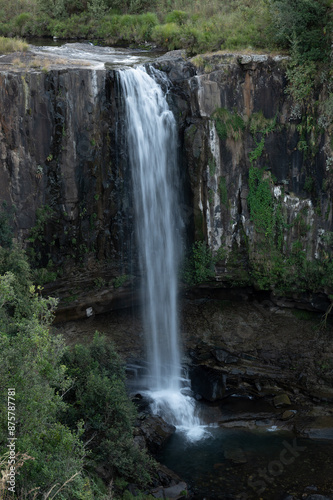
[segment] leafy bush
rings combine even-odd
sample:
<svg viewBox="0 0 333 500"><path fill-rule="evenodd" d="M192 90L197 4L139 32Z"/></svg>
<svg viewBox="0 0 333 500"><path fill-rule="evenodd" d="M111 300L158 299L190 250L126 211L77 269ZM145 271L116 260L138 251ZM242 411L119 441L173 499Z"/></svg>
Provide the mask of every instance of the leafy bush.
<svg viewBox="0 0 333 500"><path fill-rule="evenodd" d="M147 485L150 480L149 470L153 463L146 454L140 451L133 443L133 426L136 414L134 406L127 397L124 383L125 377L123 365L112 344L106 341L105 338L96 333L93 342L88 346L76 345L73 351L67 352L63 360L64 364L68 367L68 374L76 382L64 399L70 404L70 409L64 417L64 422L74 428L78 421L84 421L84 432L83 439L88 441L93 437L90 459L96 466L107 463L110 470L115 472L119 476L143 486Z"/></svg>
<svg viewBox="0 0 333 500"><path fill-rule="evenodd" d="M24 253L15 247L9 250L0 247L0 413L0 470L5 472L7 462L5 454L8 450L7 387L15 387L16 422L15 435L19 444L17 459L20 472L16 477L16 498L47 498L50 492L63 500L88 500L109 498L103 482L97 477L96 468L108 463L110 478L120 477L144 486L149 483L153 461L135 446L133 440L133 426L136 415L134 406L127 397L124 382L124 367L113 347L97 334L91 345L87 347L78 345L69 353L61 336L51 335L49 329L58 300L41 298L40 291L31 284L31 272ZM0 476L0 493L4 491ZM89 441L89 446L82 444ZM5 492L3 498L8 499Z"/></svg>
<svg viewBox="0 0 333 500"><path fill-rule="evenodd" d="M102 19L100 25L97 29L97 35L100 37L105 37L112 43L121 43L119 42L128 43L149 41L154 27L158 22L156 15L151 13L145 13L147 14L135 15L130 15L118 16L120 15L107 16Z"/></svg>
<svg viewBox="0 0 333 500"><path fill-rule="evenodd" d="M278 44L292 50L299 63L303 63L306 61L319 61L328 58L330 47L330 38L328 35L331 29L331 22L329 16L329 8L327 4L324 0L299 0L295 3L288 0L270 0L270 9L272 16L272 20L275 30L275 37Z"/></svg>
<svg viewBox="0 0 333 500"><path fill-rule="evenodd" d="M168 50L172 50L176 49L181 48L180 33L180 27L175 23L169 23L162 25L157 25L152 31L151 39L155 41L158 45L166 47Z"/></svg>
<svg viewBox="0 0 333 500"><path fill-rule="evenodd" d="M185 48L190 55L225 48L263 47L269 45L270 39L266 33L269 22L267 5L264 0L251 0L246 7L240 2L225 3L215 0L203 4L198 1L160 0L128 0L124 2L119 0L93 0L80 2L76 0L39 0L31 5L31 0L20 0L20 8L13 7L11 0L6 8L0 24L0 34L23 34L38 36L78 37L89 38L96 37L107 39L108 43L142 43L151 39L166 49ZM158 19L163 20L164 24L158 24ZM144 13L155 9L155 13Z"/></svg>
<svg viewBox="0 0 333 500"><path fill-rule="evenodd" d="M4 275L6 273L11 273L15 277L11 282L11 288L13 292L14 299L4 305L1 312L5 313L5 321L0 324L3 332L9 331L16 331L15 321L12 322L10 318L30 317L32 313L30 308L31 304L27 297L30 297L30 291L32 284L32 273L25 254L18 246L12 246L8 248L0 247L0 275Z"/></svg>
<svg viewBox="0 0 333 500"><path fill-rule="evenodd" d="M17 31L16 35L17 34L21 36L25 35L27 30L26 31L26 27L32 19L32 15L28 12L23 12L15 17L13 20L13 23Z"/></svg>
<svg viewBox="0 0 333 500"><path fill-rule="evenodd" d="M70 381L66 375L66 369L60 362L66 348L61 338L50 335L49 328L57 301L53 299L43 299L30 283L30 271L24 255L16 249L4 255L1 251L0 294L0 377L1 381L0 394L1 405L0 416L0 456L8 450L8 443L7 394L8 387L15 388L15 415L16 419L15 434L19 448L26 458L16 478L16 490L18 498L31 498L23 492L33 491L37 498L41 498L52 488L55 492L66 483L62 491L62 499L84 498L73 494L73 488L82 490L84 449L78 431L73 432L58 421L58 411L65 409L61 394L68 389ZM23 310L19 307L23 299L25 303Z"/></svg>
<svg viewBox="0 0 333 500"><path fill-rule="evenodd" d="M165 22L166 24L170 23L174 23L179 25L183 25L188 20L189 16L190 15L186 12L177 10L174 10L166 15Z"/></svg>
<svg viewBox="0 0 333 500"><path fill-rule="evenodd" d="M215 279L215 264L224 258L224 250L221 248L216 255L213 255L212 251L204 241L198 241L193 244L189 257L185 261L183 268L183 279L187 284L192 285Z"/></svg>

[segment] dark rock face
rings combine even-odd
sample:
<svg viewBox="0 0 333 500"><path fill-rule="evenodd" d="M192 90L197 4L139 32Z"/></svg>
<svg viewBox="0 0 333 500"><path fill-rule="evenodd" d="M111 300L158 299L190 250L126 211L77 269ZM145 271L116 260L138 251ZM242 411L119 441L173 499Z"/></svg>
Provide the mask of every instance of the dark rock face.
<svg viewBox="0 0 333 500"><path fill-rule="evenodd" d="M311 321L298 320L290 310L273 308L269 310L263 305L253 302L222 302L218 300L184 301L182 305L183 321L182 325L183 341L189 355L192 367L189 374L194 393L209 401L223 400L225 402L229 396L251 397L256 400L267 399L280 416L287 410L296 410L306 402L316 402L330 405L333 400L331 359L333 346L331 339L332 326L329 327L328 335L314 340L314 329L320 320L320 314L315 314ZM318 420L316 424L319 433L321 422L327 427L332 426ZM284 418L293 417L290 412Z"/></svg>
<svg viewBox="0 0 333 500"><path fill-rule="evenodd" d="M307 150L310 137L304 135L304 124L296 105L286 93L285 58L250 55L215 55L199 56L191 61L196 69L192 75L187 62L176 52L165 56L155 64L167 72L173 83L176 96L173 100L179 124L190 194L190 205L186 213L186 221L194 239L205 240L214 252L222 247L226 255L215 268L217 280L231 282L233 286L249 282L249 266L267 263L267 235L272 231L277 239L275 214L279 211L284 226L281 230L279 251L285 256L291 255L295 244L309 260L323 261L330 250L327 238L332 230L330 158L332 154L328 135L319 127L313 134L314 145ZM250 177L252 168L261 169L263 181L271 192L270 204L276 206L271 222L266 224L249 210ZM294 303L307 303L311 309L327 310L329 303L324 293L320 300L320 293L317 297L294 296ZM271 244L270 250L277 249L276 241ZM263 202L258 195L257 203Z"/></svg>
<svg viewBox="0 0 333 500"><path fill-rule="evenodd" d="M37 208L42 211L50 207L48 218L42 227L40 223L40 237L31 243L43 253L40 264L45 266L50 257L56 265L62 265L69 259L83 262L87 254L92 253L100 259L111 260L125 270L131 256L132 228L131 178L126 159L122 153L122 114L116 78L113 72L89 69L63 69L46 72L28 71L0 71L0 198L16 208L16 234L19 239L24 240L32 227L38 224Z"/></svg>
<svg viewBox="0 0 333 500"><path fill-rule="evenodd" d="M188 242L205 239L214 253L223 248L223 256L215 267L217 281L229 286L243 286L250 283L249 270L255 264L267 265L265 239L272 228L276 230L276 219L270 222L271 226L259 230L249 208L249 175L253 166L263 170L262 178L269 186L273 204L283 220L280 237L283 255L288 256L297 245L308 259L320 262L330 255L330 237L332 233L331 166L332 154L328 134L318 129L313 149L306 154L302 133L303 123L293 102L286 93L285 60L281 57L217 54L186 60L181 51L175 51L154 61L154 65L168 75L172 83L168 98L179 126L179 150L183 216ZM122 101L116 71L70 68L47 71L12 69L3 65L0 70L0 199L16 207L15 230L18 239L25 242L33 227L38 228L30 242L38 265L45 267L50 260L59 268L70 269L73 262L88 263L88 256L115 267L118 273L137 274L135 242L133 222L132 183L126 153L126 132L124 125ZM285 300L276 295L273 299L279 304L326 310L330 303L325 289L319 293L298 295Z"/></svg>
<svg viewBox="0 0 333 500"><path fill-rule="evenodd" d="M156 453L170 436L175 432L175 427L165 422L161 417L154 415L147 415L144 419L140 424L137 431L137 435L136 439L139 445L144 442L144 447L148 448L149 452Z"/></svg>

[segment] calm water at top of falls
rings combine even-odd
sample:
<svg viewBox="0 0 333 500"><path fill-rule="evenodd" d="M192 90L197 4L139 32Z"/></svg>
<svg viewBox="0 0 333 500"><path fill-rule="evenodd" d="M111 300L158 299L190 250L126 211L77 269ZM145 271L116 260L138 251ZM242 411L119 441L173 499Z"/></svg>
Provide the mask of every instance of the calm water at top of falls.
<svg viewBox="0 0 333 500"><path fill-rule="evenodd" d="M128 66L133 66L139 64L144 64L163 54L161 52L157 52L134 49L121 48L117 47L109 47L97 46L87 42L83 43L73 42L68 43L50 42L49 45L41 45L46 40L36 40L35 45L31 45L31 50L38 55L43 55L55 61L63 61L62 64L65 65L67 60L73 63L75 61L84 68L86 63L95 69L107 69L114 68L118 69Z"/></svg>

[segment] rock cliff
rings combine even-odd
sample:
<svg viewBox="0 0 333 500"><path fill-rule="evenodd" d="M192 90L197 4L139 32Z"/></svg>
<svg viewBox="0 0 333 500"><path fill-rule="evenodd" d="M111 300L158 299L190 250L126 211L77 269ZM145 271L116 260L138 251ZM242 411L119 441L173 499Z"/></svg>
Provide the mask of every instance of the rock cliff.
<svg viewBox="0 0 333 500"><path fill-rule="evenodd" d="M204 239L219 258L215 268L217 280L234 285L252 283L258 288L298 292L298 300L305 300L305 295L314 306L322 300L318 295L306 294L310 290L331 292L332 282L328 262L331 258L332 210L331 187L332 183L330 129L321 106L326 97L324 88L320 91L309 115L287 92L286 68L287 58L252 55L239 55L221 54L198 56L190 61L184 61L180 52L159 59L159 68L167 72L174 85L176 96L174 103L184 150L184 162L190 188L190 215L194 238L198 240ZM315 280L322 272L328 279Z"/></svg>
<svg viewBox="0 0 333 500"><path fill-rule="evenodd" d="M324 297L330 293L330 279L316 280L316 276L330 275L330 247L333 235L331 196L333 154L331 150L329 132L318 110L325 97L323 92L318 94L313 116L302 116L299 107L286 92L285 59L281 57L217 54L202 56L187 61L179 50L155 60L154 65L166 73L171 81L169 100L179 124L180 173L183 183L183 215L189 241L205 240L215 256L216 280L223 286L255 285L258 289L292 290L304 294L300 300L324 310L331 302ZM118 274L136 274L131 179L124 147L126 135L123 124L122 104L115 70L63 66L45 70L15 66L7 59L1 59L0 71L0 198L16 208L15 223L16 237L27 244L28 236L32 255L37 265L45 267L51 262L59 268L78 262L86 266L94 258L114 268Z"/></svg>
<svg viewBox="0 0 333 500"><path fill-rule="evenodd" d="M0 73L0 198L15 207L15 227L16 237L27 244L29 239L37 265L46 266L50 260L57 266L65 265L67 261L85 262L90 254L101 260L116 262L118 266L124 266L129 261L132 227L130 176L127 171L126 160L121 157L121 133L122 123L116 99L117 81L112 72L80 67L64 67L48 70L17 68L3 64Z"/></svg>

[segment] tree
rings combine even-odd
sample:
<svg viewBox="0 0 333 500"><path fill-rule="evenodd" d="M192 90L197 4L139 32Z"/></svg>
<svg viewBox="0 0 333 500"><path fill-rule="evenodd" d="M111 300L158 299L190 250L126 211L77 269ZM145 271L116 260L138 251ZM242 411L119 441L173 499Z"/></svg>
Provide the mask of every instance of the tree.
<svg viewBox="0 0 333 500"><path fill-rule="evenodd" d="M73 428L77 421L84 421L84 432L83 439L89 442L91 451L90 459L97 467L107 463L111 478L121 477L144 487L148 485L150 481L149 471L154 463L148 456L134 445L133 438L133 425L137 414L134 406L127 396L124 382L125 378L123 363L110 342L96 332L93 342L88 346L76 345L74 350L66 352L63 361L68 368L69 375L75 382L64 398L69 405L64 421Z"/></svg>
<svg viewBox="0 0 333 500"><path fill-rule="evenodd" d="M330 10L324 0L270 0L270 8L274 29L275 38L279 45L292 49L294 56L298 57L299 62L324 60L328 57L330 48L330 36L329 36L331 24L330 15Z"/></svg>
<svg viewBox="0 0 333 500"><path fill-rule="evenodd" d="M16 265L9 252L1 249L0 267L10 269L0 276L0 455L4 457L8 449L8 438L12 432L16 439L14 449L16 462L23 461L18 457L26 456L16 476L16 487L15 492L17 498L41 498L52 489L54 494L62 485L61 499L94 499L85 486L86 482L83 472L83 465L86 452L80 437L81 430L71 430L58 420L58 415L66 406L63 400L63 395L71 383L66 373L66 367L60 363L66 349L63 339L50 334L49 328L57 301L53 299L44 299L29 281L30 274L24 253L15 249ZM11 411L10 416L15 418L9 422L7 408ZM22 276L22 269L26 282Z"/></svg>

